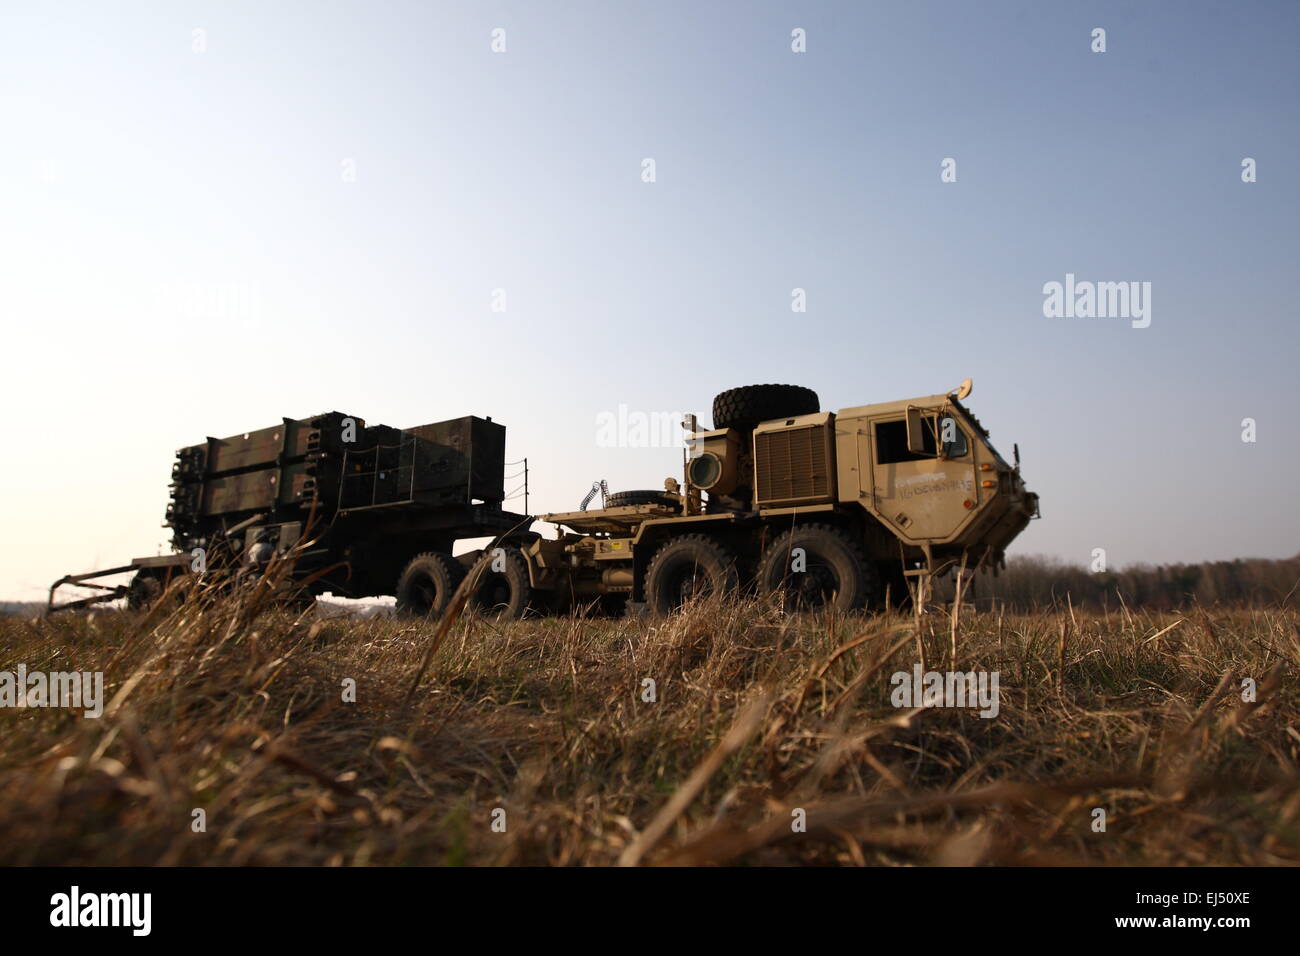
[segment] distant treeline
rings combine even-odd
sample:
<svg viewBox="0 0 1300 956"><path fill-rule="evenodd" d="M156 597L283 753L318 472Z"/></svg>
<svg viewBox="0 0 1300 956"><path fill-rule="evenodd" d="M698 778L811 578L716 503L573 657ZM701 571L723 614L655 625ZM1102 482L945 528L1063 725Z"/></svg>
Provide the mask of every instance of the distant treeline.
<svg viewBox="0 0 1300 956"><path fill-rule="evenodd" d="M1243 559L1187 564L1152 565L1138 564L1114 571L1095 572L1049 557L1034 555L1009 557L1007 568L996 577L980 573L975 584L976 605L981 608L1004 606L1009 610L1036 610L1070 603L1076 607L1119 609L1122 603L1130 608L1175 609L1198 605L1277 605L1300 598L1300 555L1285 560ZM951 581L935 595L941 599L951 596Z"/></svg>
<svg viewBox="0 0 1300 956"><path fill-rule="evenodd" d="M0 617L14 616L25 617L31 617L38 616L45 608L45 602L0 602Z"/></svg>

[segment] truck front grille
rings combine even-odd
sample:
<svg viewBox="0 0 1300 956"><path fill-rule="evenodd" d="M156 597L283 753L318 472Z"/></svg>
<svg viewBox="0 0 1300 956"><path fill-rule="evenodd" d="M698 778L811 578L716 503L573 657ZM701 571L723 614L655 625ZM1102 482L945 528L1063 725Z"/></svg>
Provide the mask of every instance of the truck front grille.
<svg viewBox="0 0 1300 956"><path fill-rule="evenodd" d="M756 479L756 501L761 505L789 504L828 499L832 493L831 462L828 427L824 424L757 433L754 438Z"/></svg>

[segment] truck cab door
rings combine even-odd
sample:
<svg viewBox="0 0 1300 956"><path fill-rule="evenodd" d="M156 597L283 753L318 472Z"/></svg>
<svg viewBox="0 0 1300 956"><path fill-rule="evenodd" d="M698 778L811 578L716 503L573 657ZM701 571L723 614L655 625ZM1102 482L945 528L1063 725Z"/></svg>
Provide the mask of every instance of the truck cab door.
<svg viewBox="0 0 1300 956"><path fill-rule="evenodd" d="M953 537L977 508L979 490L972 451L972 439L958 419L945 413L944 409L911 407L903 413L890 413L870 420L869 427L875 508L880 518L905 540L939 542Z"/></svg>

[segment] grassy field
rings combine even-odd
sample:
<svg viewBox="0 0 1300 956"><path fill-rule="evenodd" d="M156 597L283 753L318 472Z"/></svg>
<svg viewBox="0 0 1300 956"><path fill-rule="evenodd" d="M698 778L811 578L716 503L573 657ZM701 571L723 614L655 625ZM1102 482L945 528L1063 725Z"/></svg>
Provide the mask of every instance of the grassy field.
<svg viewBox="0 0 1300 956"><path fill-rule="evenodd" d="M442 636L434 623L267 611L253 592L140 613L0 620L0 668L104 672L106 704L100 719L54 708L0 708L0 863L11 864L610 865L614 864L1031 865L1054 864L1295 864L1300 862L1300 722L1295 684L1300 628L1291 610L1215 610L1176 614L1062 612L1023 616L982 613L833 617L782 615L758 602L697 605L668 620L559 618L504 623L460 618ZM921 669L998 672L1000 709L988 719L971 708L893 706L891 674ZM1242 698L1247 677L1257 684L1254 702Z"/></svg>

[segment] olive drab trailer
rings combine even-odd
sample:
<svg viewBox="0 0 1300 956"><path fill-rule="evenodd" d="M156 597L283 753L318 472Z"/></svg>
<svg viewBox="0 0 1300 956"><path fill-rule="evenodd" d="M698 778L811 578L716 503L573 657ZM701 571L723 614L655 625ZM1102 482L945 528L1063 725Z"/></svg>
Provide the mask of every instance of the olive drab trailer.
<svg viewBox="0 0 1300 956"><path fill-rule="evenodd" d="M50 588L50 612L125 597L133 607L148 604L179 574L193 573L222 557L233 567L255 571L277 554L295 553L294 576L311 581L310 592L362 597L393 593L403 568L425 553L450 556L456 540L526 531L532 519L503 510L505 427L487 418L466 417L404 429L368 424L359 417L333 412L306 419L283 418L277 425L221 439L211 438L177 451L164 526L172 529L173 554L138 559L121 567L62 578ZM56 590L65 584L98 589L98 596L56 605ZM135 570L130 585L106 586L97 580Z"/></svg>
<svg viewBox="0 0 1300 956"><path fill-rule="evenodd" d="M1010 542L1039 514L1038 500L1021 478L1018 449L1008 464L964 401L971 391L969 380L953 392L822 412L816 392L796 385L758 385L732 389L714 398L710 430L687 416L682 478L669 477L661 489L610 493L598 481L578 511L544 514L551 537L531 531L532 517L503 511L505 428L489 420L470 417L403 430L372 425L336 412L186 448L178 453L167 517L177 552L112 570L138 572L130 588L103 587L101 596L55 607L54 590L62 584L86 585L106 571L60 579L51 590L52 610L128 595L134 604L148 603L175 574L187 573L192 555L220 545L253 571L276 553L294 551L297 572L314 591L361 597L395 592L400 614L440 615L464 581L471 610L505 617L640 605L665 615L695 596L747 590L772 595L789 607L873 608L902 601L934 578L959 567L998 571ZM485 550L452 557L456 540L493 537ZM602 506L586 509L598 491Z"/></svg>

